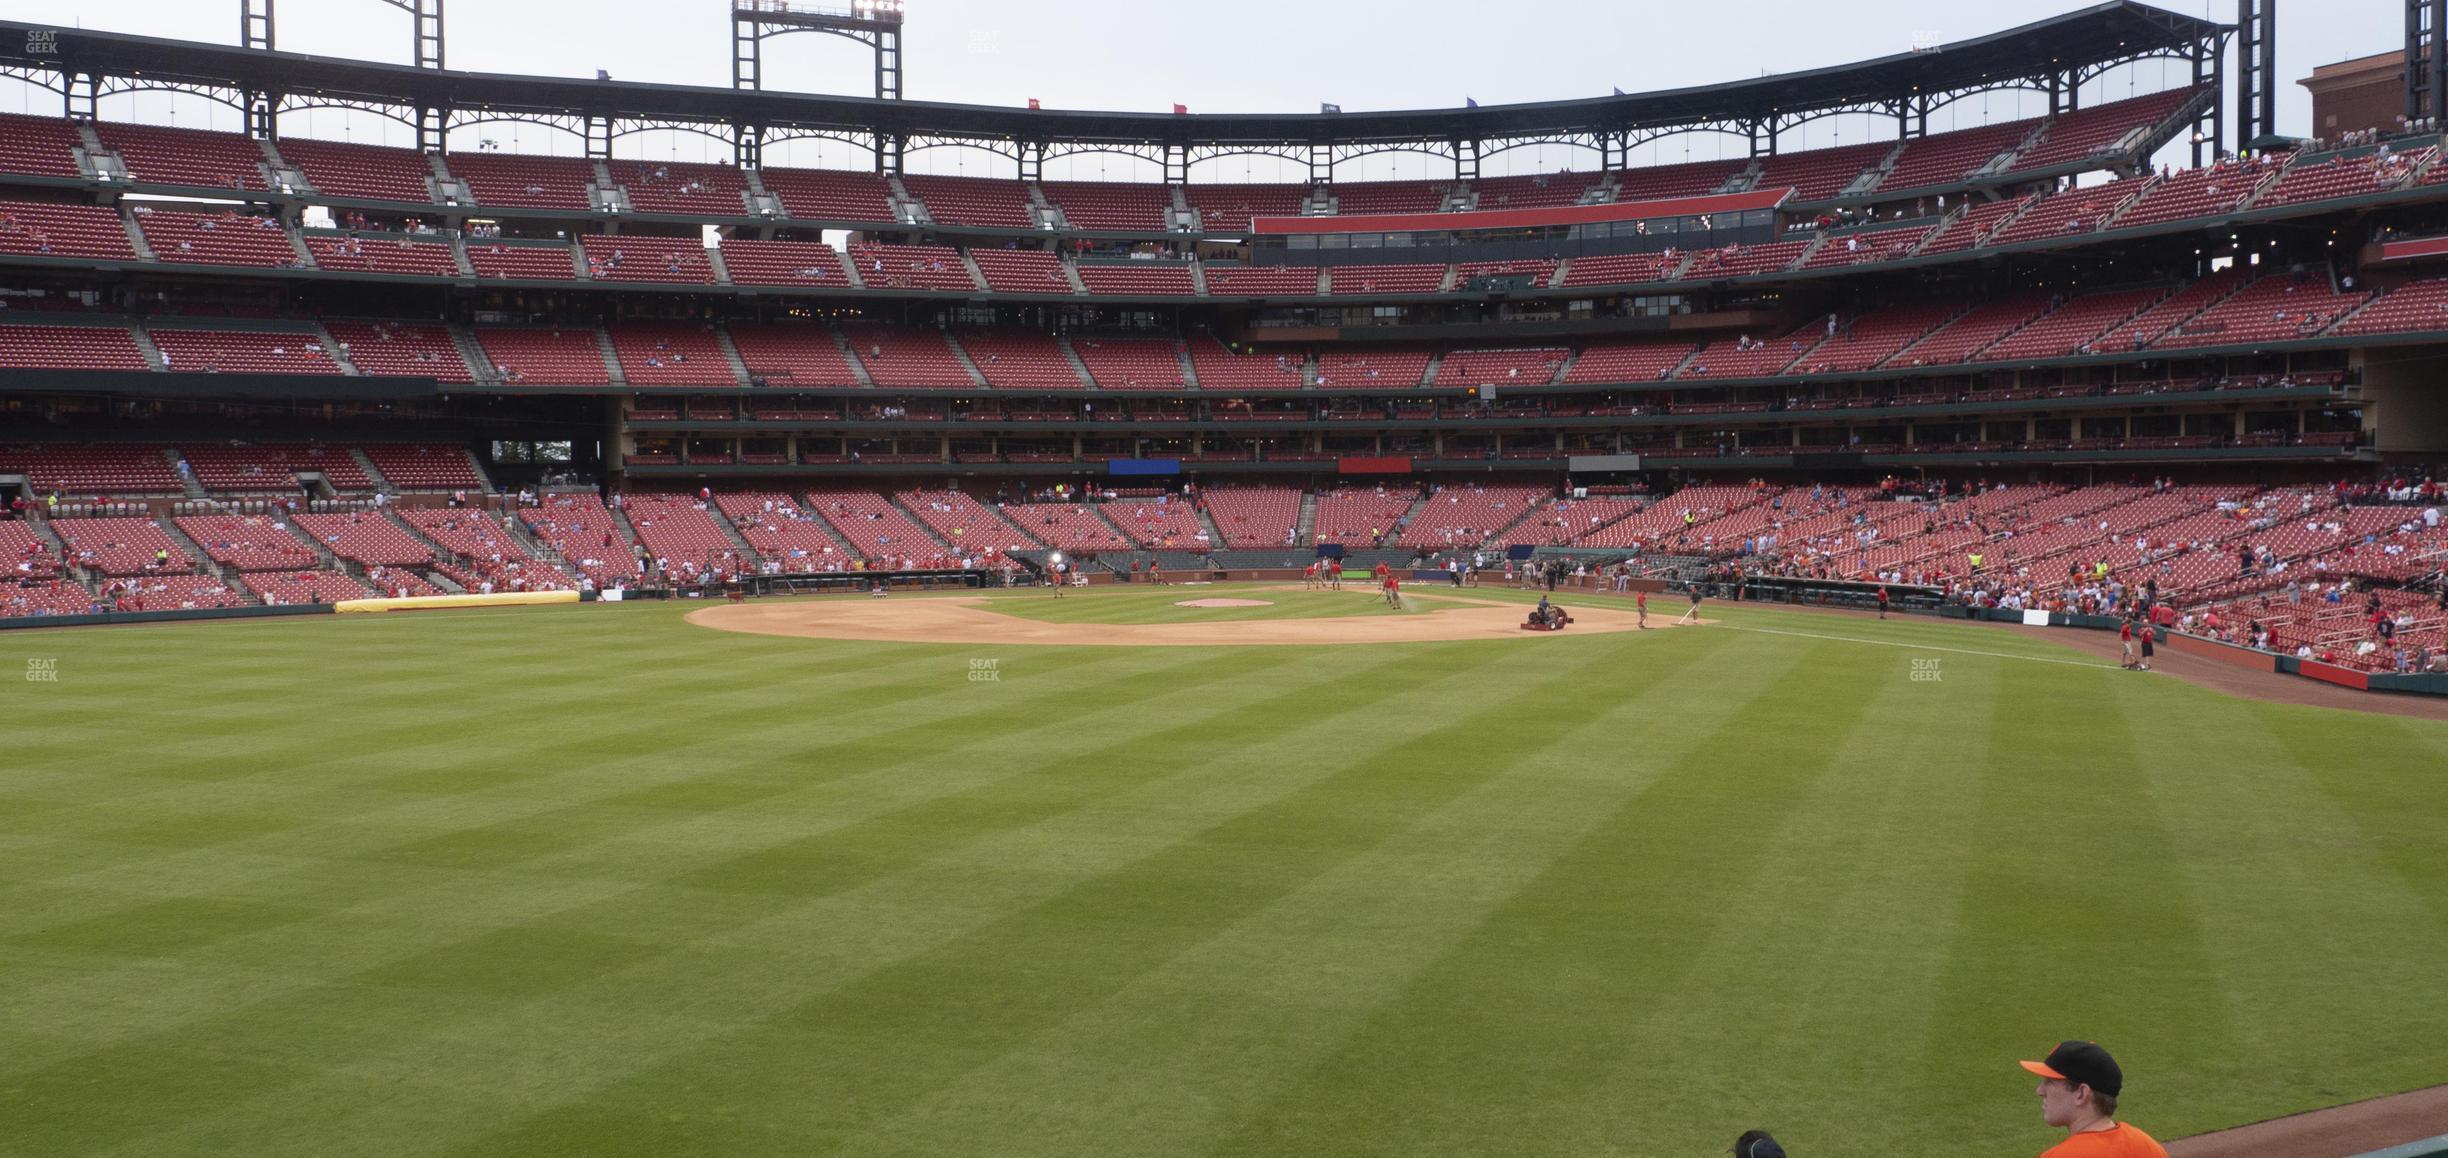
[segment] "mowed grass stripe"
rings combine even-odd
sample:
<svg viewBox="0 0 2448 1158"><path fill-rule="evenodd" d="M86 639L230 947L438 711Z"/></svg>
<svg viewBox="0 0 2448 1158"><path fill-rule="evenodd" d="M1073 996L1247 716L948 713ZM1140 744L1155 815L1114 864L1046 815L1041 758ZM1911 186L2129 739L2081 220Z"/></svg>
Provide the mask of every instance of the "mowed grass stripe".
<svg viewBox="0 0 2448 1158"><path fill-rule="evenodd" d="M370 973L370 979L403 979L424 972L442 977L483 977L486 962L502 962L502 972L516 972L522 955L577 957L611 967L657 951L631 940L573 935L546 943L520 943L514 923L525 923L581 901L598 901L619 888L619 881L544 881L546 890L520 889L537 881L529 876L501 876L488 882L483 906L470 906L463 893L454 910L421 914L421 920L400 927L414 929L428 946L441 935L441 945L424 949L425 967L417 967L394 949ZM321 987L263 987L254 993L241 1017L252 1023L280 1023L284 1001L321 1007L329 998ZM196 1038L205 1044L228 1037L228 1029L216 1022L153 1032L157 1038ZM1128 676L1110 676L1117 682L1145 675L1147 666L1180 666L1181 658L1127 660L1108 651L1089 651L1088 656L1138 667ZM1087 695L1077 699L1084 712L1120 712L1113 699ZM54 1070L30 1076L28 1082L41 1082L57 1072L74 1069L81 1057L54 1062ZM99 1058L114 1058L126 1045L98 1050ZM503 912L514 903L536 907L536 911ZM1260 654L1252 662L1264 667L1271 659ZM228 1006L217 1006L229 1022ZM443 935L443 930L456 930L464 935ZM1097 691L1097 682L1083 688ZM198 1003L195 1009L216 1009Z"/></svg>
<svg viewBox="0 0 2448 1158"><path fill-rule="evenodd" d="M2140 726L2182 710L2205 730L2191 758L2145 765L2163 798L2184 801L2184 823L2173 828L2178 854L2237 1027L2238 1045L2226 1056L2198 1058L2197 1080L2228 1106L2252 1105L2273 1116L2348 1102L2439 1080L2436 1059L2374 1042L2368 1024L2380 1017L2432 1039L2448 1032L2448 1007L2436 1002L2399 1003L2369 1000L2448 957L2448 927L2408 875L2418 865L2436 873L2443 815L2436 792L2409 805L2434 811L2425 838L2421 819L2349 808L2333 788L2343 782L2361 789L2375 781L2369 767L2342 767L2341 751L2366 747L2368 736L2318 727L2322 715L2294 707L2195 696L2164 710L2130 699L2125 710ZM2354 1060L2313 1075L2279 1073L2253 1059L2294 1049ZM2171 1104L2173 1129L2228 1120L2219 1104L2188 1100ZM2314 955L2296 951L2303 929L2338 924Z"/></svg>
<svg viewBox="0 0 2448 1158"><path fill-rule="evenodd" d="M521 1041L549 1041L580 1026L599 1034L586 1044L605 1051L598 1059L603 1065L649 1055L659 1043L683 1043L711 1033L711 1029L685 1030L688 1021L639 1023L632 1042L627 1029L618 1031L619 1042L605 1042L600 1018L591 1010L687 1006L705 974L681 962L650 980L661 996L653 1000L622 1000L560 1008L537 1017L533 1035ZM621 939L559 928L556 918L580 915L575 909L541 918L541 924L495 931L477 942L456 944L431 955L425 973L446 980L482 967L468 949L552 960L556 946L578 954L597 951ZM470 1068L471 1051L500 1033L507 1010L487 1008L480 1015L428 1019L408 1045L415 1051L397 1067L380 1067L394 1073L430 1072L435 1066ZM306 1016L318 1022L339 1020L318 1012L343 1003L341 995L363 991L363 985L334 984L296 994L273 1007L247 1010L243 1024L276 1024ZM503 1081L476 1083L479 1090L514 1089L538 1080L572 1080L565 1053L557 1051L534 1056L518 1051L514 1056L532 1072L499 1075ZM285 1115L330 1095L326 1091L309 1097L296 1086L280 1084L262 1096L267 1105L257 1111ZM769 958L755 979L771 978L797 994L790 975ZM1248 661L1265 667L1290 654L1274 648L1250 653ZM217 1024L186 1029L182 1036L209 1041L225 1030ZM1080 699L1081 710L1092 714L1108 710L1094 699ZM580 970L565 977L571 986L599 974ZM414 974L397 972L386 980L408 983ZM625 933L638 932L634 922L617 926ZM615 955L614 968L633 963ZM1399 656L1386 655L1386 664L1402 662ZM1113 657L1113 652L1096 651L1090 654ZM555 943L566 932L568 944ZM505 935L526 940L504 942ZM352 1071L368 1062L352 1062Z"/></svg>
<svg viewBox="0 0 2448 1158"><path fill-rule="evenodd" d="M517 873L490 879L472 901L466 880L437 880L408 871L384 874L392 885L352 897L346 908L287 909L296 919L377 918L421 930L445 951L462 939L486 936L502 927L622 891L616 878L559 878ZM371 858L414 870L483 870L504 868L585 838L570 832L578 812L540 818L523 801L497 801L492 807L519 809L516 817L427 839L406 851L439 851L444 855L401 858L399 844L364 844L366 834L358 832L355 859ZM1125 667L1106 678L1116 685L1187 664L1176 652L1149 657L1095 650L1100 665ZM114 992L107 973L68 982L93 1006L179 1004L149 989L141 993ZM826 780L886 776L941 752L924 752L882 769L856 761L839 761L802 777L802 792ZM336 864L326 861L301 865L249 858L238 862L255 874L286 876L304 892L324 881ZM1118 694L1077 698L1078 712L1090 715L1126 713L1129 697ZM1031 695L1007 708L1009 725L1041 712ZM149 969L127 968L116 973L131 986L148 986ZM59 1009L38 993L27 997L51 1016L92 1011ZM927 729L922 725L908 725L875 733L904 740ZM256 986L249 999L260 1001L299 985ZM663 819L658 814L621 812L634 829ZM1008 732L989 729L974 743L989 748ZM945 783L912 776L898 776L901 784ZM852 736L834 746L851 751L863 738ZM1262 667L1281 660L1258 654L1249 662ZM323 974L300 972L299 982L326 980ZM1060 693L1060 683L1041 684L1046 697ZM396 966L387 955L363 968ZM252 876L222 882L225 888L242 887ZM113 962L95 961L95 970L108 970ZM841 824L843 814L836 808L830 821ZM680 766L658 761L658 770ZM882 725L888 717L874 716L868 719ZM1146 682L1142 692L1161 685Z"/></svg>
<svg viewBox="0 0 2448 1158"><path fill-rule="evenodd" d="M1531 713L1550 720L1561 704L1551 684L1580 677L1606 660L1604 651L1585 651L1569 664L1526 662L1521 650L1451 645L1392 653L1447 657L1503 656L1477 669L1497 691L1482 707L1379 746L1312 752L1328 770L1138 851L1137 855L978 924L953 938L809 996L761 1025L667 1063L582 1104L543 1116L526 1129L470 1147L467 1153L527 1150L577 1135L605 1138L597 1152L661 1153L682 1145L721 1151L784 1146L805 1151L831 1148L1068 1016L1093 1005L1158 965L1497 773L1494 768L1432 759L1432 754L1490 753L1496 720ZM730 1096L777 1108L756 1121L707 1120L672 1099L719 1080ZM1331 701L1350 697L1366 713L1402 680L1360 692L1345 678L1312 694Z"/></svg>
<svg viewBox="0 0 2448 1158"><path fill-rule="evenodd" d="M1948 1142L1988 1150L2046 1144L2030 1082L2011 1062L2069 1036L2110 1043L2135 1080L2126 1089L2129 1116L2147 1127L2159 1116L2144 1110L2193 1086L2185 1071L2235 1048L2235 1011L2215 969L2180 868L2166 810L2182 802L2162 799L2143 765L2193 756L2130 726L2118 697L2151 693L2149 677L2120 671L2098 673L2009 664L2000 673L2006 689L1979 736L1980 811L1947 978L1932 999L1929 1072L1918 1075L1933 1115L1898 1127L1898 1135L1920 1146Z"/></svg>
<svg viewBox="0 0 2448 1158"><path fill-rule="evenodd" d="M650 1059L741 1023L763 1021L777 1004L805 999L810 963L790 956L805 951L798 937L756 955L704 948L674 935L683 957L650 974L637 969L572 986L532 1005L518 1021L523 1050L487 1053L484 1047L503 1033L504 1011L480 1021L458 1020L435 1024L394 1057L359 1060L351 1069L373 1067L395 1076L447 1066L467 1074L469 1091L528 1091L543 1083L592 1085L620 1067L646 1065ZM800 906L800 911L847 910L813 928L810 933L844 943L870 931L887 937L907 930L873 921L871 910L833 898ZM597 1010L634 1008L713 1010L735 1021L721 1026L711 1021L605 1026ZM669 913L623 905L555 915L553 927L594 918L631 933L644 921L673 926ZM472 1105L449 1117L455 1128L481 1132L486 1122L532 1114L537 1097ZM629 897L675 897L695 914L724 895L675 889L637 891ZM951 881L967 881L977 870L954 864L945 881L904 883L913 895L936 895ZM251 1107L184 1136L221 1135L269 1110ZM989 848L961 854L1001 869L1017 859L1007 849ZM272 1095L273 1101L315 1103L322 1091L311 1088L283 1088ZM381 1122L333 1121L334 1144ZM699 919L689 926L704 941L733 921ZM876 949L864 954L846 950L841 961L853 968L890 955ZM573 1070L566 1062L573 1053L592 1058L596 1068ZM1111 818L1081 823L1082 836L1107 830ZM971 910L948 913L938 904L924 914L971 919ZM419 1139L447 1141L425 1120ZM1072 848L1079 838L1055 835L1044 843ZM958 928L928 933L939 942L959 935ZM1168 802L1174 796L1160 783L1149 790ZM1006 910L998 907L975 913L980 922ZM318 1135L308 1135L300 1152L313 1152ZM1388 653L1379 661L1390 667L1406 659ZM1022 876L1013 887L1035 888L1039 882ZM706 978L722 978L729 986L704 985ZM584 1039L564 1046L561 1042L575 1033Z"/></svg>
<svg viewBox="0 0 2448 1158"><path fill-rule="evenodd" d="M1829 746L1856 725L1874 695L1869 683L1824 680L1829 654L1738 639L1726 654L1749 656L1757 683L1711 689L1736 709L1695 741L1654 764L1630 736L1622 757L1648 775L1644 786L1366 1022L1345 1044L1288 1084L1284 1094L1228 1122L1209 1154L1414 1153L1424 1150L1538 1152L1579 1147L1598 1126L1587 1116L1637 1091L1643 1100L1673 1096L1661 1066L1685 1043L1641 1038L1642 1021L1660 1013L1766 855L1761 843L1739 839L1743 832L1772 831ZM1671 1131L1623 1143L1670 1152L1687 1149Z"/></svg>
<svg viewBox="0 0 2448 1158"><path fill-rule="evenodd" d="M1653 754L1693 742L1733 706L1721 701L1670 719L1655 719L1677 680L1737 678L1753 659L1729 659L1711 646L1690 666L1633 665L1605 686L1619 700L1576 718L1517 730L1520 745L1506 757L1507 771L1143 976L1130 986L967 1074L947 1089L843 1144L844 1153L937 1154L988 1135L1021 1153L1086 1153L1126 1138L1136 1153L1194 1153L1222 1122L1276 1095L1426 966L1438 959L1645 780L1619 767L1611 754L1625 735L1638 734Z"/></svg>
<svg viewBox="0 0 2448 1158"><path fill-rule="evenodd" d="M1660 983L1667 995L1630 1036L1680 1058L1666 1082L1648 1060L1619 1064L1614 1088L1594 1090L1587 1107L1589 1152L1632 1151L1646 1143L1652 1113L1689 1124L1698 1148L1733 1122L1769 1127L1797 1153L1895 1145L1891 1124L1919 1120L1908 1083L1828 1083L1826 1042L1844 1040L1849 1065L1862 1074L1911 1074L1922 1070L1932 995L1945 976L1962 894L1963 860L1979 808L1968 791L1958 722L1988 716L2002 690L1997 672L2013 660L1949 659L1938 680L1915 679L1910 655L1839 649L1842 675L1876 692L1847 732L1823 735L1798 762L1815 774L1792 788L1798 797L1773 820L1719 832L1722 841L1758 846L1760 865L1748 887L1732 895L1691 967ZM1705 1050L1701 1043L1732 1038L1744 1044L1739 1050Z"/></svg>

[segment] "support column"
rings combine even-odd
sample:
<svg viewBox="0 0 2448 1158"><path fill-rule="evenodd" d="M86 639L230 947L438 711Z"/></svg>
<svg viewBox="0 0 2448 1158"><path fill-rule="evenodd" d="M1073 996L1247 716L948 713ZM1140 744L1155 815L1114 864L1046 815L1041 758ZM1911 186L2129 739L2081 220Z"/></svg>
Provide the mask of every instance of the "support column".
<svg viewBox="0 0 2448 1158"><path fill-rule="evenodd" d="M2240 149L2275 130L2275 29L2277 0L2238 0L2237 41L2239 71L2237 93L2236 138Z"/></svg>
<svg viewBox="0 0 2448 1158"><path fill-rule="evenodd" d="M441 107L421 106L415 110L416 147L423 152L435 152L443 149L447 119L447 109Z"/></svg>
<svg viewBox="0 0 2448 1158"><path fill-rule="evenodd" d="M2448 0L2404 0L2404 75L2405 115L2410 119L2442 116L2444 94L2448 94L2448 55L2442 52L2443 29L2448 29Z"/></svg>
<svg viewBox="0 0 2448 1158"><path fill-rule="evenodd" d="M90 122L96 119L99 90L99 75L92 73L75 73L66 77L63 87L64 116L72 120Z"/></svg>

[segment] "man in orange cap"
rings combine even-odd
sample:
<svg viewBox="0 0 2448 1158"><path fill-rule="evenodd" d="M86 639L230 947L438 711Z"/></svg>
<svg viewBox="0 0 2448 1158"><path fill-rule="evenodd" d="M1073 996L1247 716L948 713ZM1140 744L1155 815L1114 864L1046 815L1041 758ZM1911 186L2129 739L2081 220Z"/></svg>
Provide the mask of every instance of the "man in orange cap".
<svg viewBox="0 0 2448 1158"><path fill-rule="evenodd" d="M2167 1158L2164 1148L2139 1128L2113 1119L2122 1085L2121 1069L2107 1051L2093 1042L2063 1041L2041 1061L2021 1061L2022 1067L2041 1078L2035 1092L2042 1102L2044 1122L2067 1131L2068 1139L2042 1153L2041 1158Z"/></svg>

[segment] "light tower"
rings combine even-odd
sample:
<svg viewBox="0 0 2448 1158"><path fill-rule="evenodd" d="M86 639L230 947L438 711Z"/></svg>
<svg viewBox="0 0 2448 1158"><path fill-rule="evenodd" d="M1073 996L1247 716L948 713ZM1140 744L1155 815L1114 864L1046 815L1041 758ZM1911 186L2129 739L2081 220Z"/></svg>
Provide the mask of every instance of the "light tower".
<svg viewBox="0 0 2448 1158"><path fill-rule="evenodd" d="M734 48L734 88L760 92L764 87L763 43L769 38L803 32L834 35L870 46L874 61L874 96L880 100L901 100L903 93L901 32L905 8L904 0L854 0L846 7L823 7L782 0L733 0ZM737 127L736 160L743 166L760 166L765 126L754 124ZM898 172L903 141L878 132L872 141L877 171Z"/></svg>
<svg viewBox="0 0 2448 1158"><path fill-rule="evenodd" d="M902 98L901 32L904 12L904 0L856 0L842 9L795 3L788 0L734 0L734 87L747 90L764 89L762 46L765 39L800 32L814 32L840 36L872 47L874 59L874 97L894 101Z"/></svg>

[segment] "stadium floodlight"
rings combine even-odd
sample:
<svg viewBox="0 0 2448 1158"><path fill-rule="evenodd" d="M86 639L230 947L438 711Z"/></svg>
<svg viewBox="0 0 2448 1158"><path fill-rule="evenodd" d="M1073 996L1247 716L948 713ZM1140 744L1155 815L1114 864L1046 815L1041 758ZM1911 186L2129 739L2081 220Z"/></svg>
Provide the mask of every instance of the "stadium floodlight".
<svg viewBox="0 0 2448 1158"><path fill-rule="evenodd" d="M1058 551L1050 553L1049 558L1049 562L1054 565L1060 565L1063 560L1062 554Z"/></svg>

